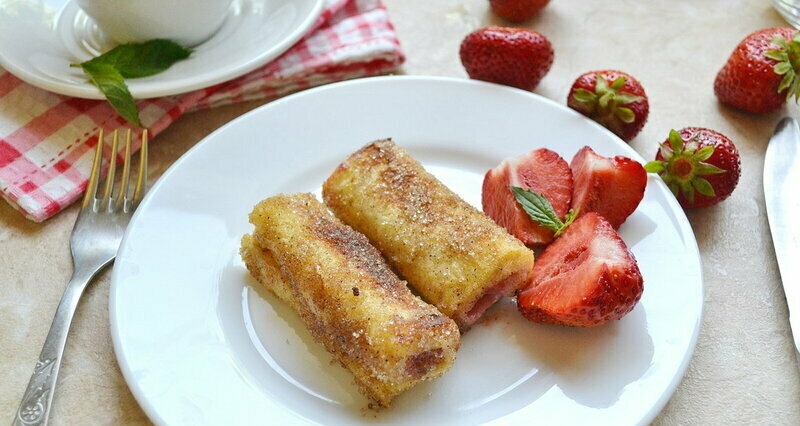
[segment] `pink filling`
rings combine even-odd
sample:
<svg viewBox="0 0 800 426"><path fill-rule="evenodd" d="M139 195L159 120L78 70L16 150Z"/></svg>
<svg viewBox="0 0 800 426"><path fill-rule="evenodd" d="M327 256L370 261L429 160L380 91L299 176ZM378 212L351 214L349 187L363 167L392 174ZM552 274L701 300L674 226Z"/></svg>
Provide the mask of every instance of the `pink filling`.
<svg viewBox="0 0 800 426"><path fill-rule="evenodd" d="M462 333L466 331L492 306L503 297L512 296L516 290L524 285L529 274L524 271L517 271L499 282L488 289L465 314L459 316L455 319Z"/></svg>

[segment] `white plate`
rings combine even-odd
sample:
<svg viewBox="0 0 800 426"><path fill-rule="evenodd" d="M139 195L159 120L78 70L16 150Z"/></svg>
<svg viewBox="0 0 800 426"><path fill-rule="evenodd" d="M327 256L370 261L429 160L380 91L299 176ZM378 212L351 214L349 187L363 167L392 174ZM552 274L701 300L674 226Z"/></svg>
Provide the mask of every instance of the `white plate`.
<svg viewBox="0 0 800 426"><path fill-rule="evenodd" d="M515 89L467 80L417 77L382 77L341 83L302 92L264 106L219 129L177 161L154 186L132 220L114 268L110 302L112 334L121 369L139 403L155 423L174 425L326 424L465 425L493 422L497 424L573 424L612 425L646 424L661 410L683 375L695 345L703 304L701 268L696 243L685 215L658 177L650 176L644 200L620 231L637 258L645 281L645 293L636 308L620 321L591 330L533 324L519 316L510 300L492 308L485 319L464 336L455 366L438 380L421 385L397 398L393 408L374 413L355 389L351 376L311 339L295 314L251 279L237 253L240 237L252 229L246 218L255 202L280 192L316 191L335 166L354 150L377 138L391 137L469 202L478 204L483 173L503 159L544 145L569 158L586 143L603 155L621 154L641 160L635 151L600 126L547 99Z"/></svg>
<svg viewBox="0 0 800 426"><path fill-rule="evenodd" d="M135 98L139 99L179 94L206 87L232 79L255 69L282 54L304 35L322 11L325 0L234 0L221 29L209 40L196 47L190 58L177 63L164 72L150 77L127 80L129 88ZM104 99L97 88L88 83L83 71L68 65L88 60L114 45L97 30L93 21L84 14L75 3L68 0L0 0L0 65L13 74L30 84L56 93L83 98Z"/></svg>

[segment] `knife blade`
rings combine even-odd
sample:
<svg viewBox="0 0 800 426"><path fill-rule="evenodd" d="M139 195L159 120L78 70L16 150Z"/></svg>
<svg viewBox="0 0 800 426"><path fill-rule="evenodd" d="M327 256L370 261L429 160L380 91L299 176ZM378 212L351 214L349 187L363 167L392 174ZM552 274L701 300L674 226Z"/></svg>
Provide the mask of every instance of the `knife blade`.
<svg viewBox="0 0 800 426"><path fill-rule="evenodd" d="M800 225L793 219L800 211L800 127L794 118L786 117L779 122L768 145L765 157L763 182L767 215L779 270L789 310L789 321L796 351L800 353Z"/></svg>

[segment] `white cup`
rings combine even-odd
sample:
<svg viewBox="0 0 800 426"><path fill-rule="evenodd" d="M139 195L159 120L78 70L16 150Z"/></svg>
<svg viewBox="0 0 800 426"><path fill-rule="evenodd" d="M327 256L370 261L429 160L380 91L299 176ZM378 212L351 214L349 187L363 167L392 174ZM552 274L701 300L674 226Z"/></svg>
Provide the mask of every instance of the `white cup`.
<svg viewBox="0 0 800 426"><path fill-rule="evenodd" d="M118 43L142 42L154 39L168 39L187 47L193 47L207 40L221 27L233 0L75 0L81 9L96 22L102 32Z"/></svg>

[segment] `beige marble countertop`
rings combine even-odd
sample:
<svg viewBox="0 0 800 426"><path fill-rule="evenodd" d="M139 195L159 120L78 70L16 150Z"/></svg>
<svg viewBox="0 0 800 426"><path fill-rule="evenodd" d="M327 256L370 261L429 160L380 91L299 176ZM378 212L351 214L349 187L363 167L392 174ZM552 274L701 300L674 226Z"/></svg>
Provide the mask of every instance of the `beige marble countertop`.
<svg viewBox="0 0 800 426"><path fill-rule="evenodd" d="M731 198L717 206L688 214L701 251L705 286L704 316L697 346L686 375L654 425L800 425L800 373L791 340L787 309L766 219L762 189L763 158L767 142L777 121L784 115L800 116L794 103L773 114L753 116L731 110L717 103L712 91L713 78L736 44L747 34L760 28L787 25L766 0L650 0L553 0L541 15L522 25L540 31L551 39L556 53L553 68L534 92L562 103L575 76L589 70L615 68L631 73L642 82L650 97L651 111L649 122L631 144L645 159L653 156L657 145L670 129L693 125L713 128L730 136L741 150L743 175ZM42 224L30 223L5 203L0 203L0 419L11 421L72 268L67 242L77 213L76 205ZM52 415L52 425L143 425L150 424L124 382L112 350L108 324L108 300L110 273L107 269L86 292L72 327ZM458 45L465 34L480 26L502 23L489 12L487 0L385 0L408 57L401 74L466 77L458 58ZM157 178L175 159L213 130L260 103L248 103L185 115L152 142L151 179Z"/></svg>

